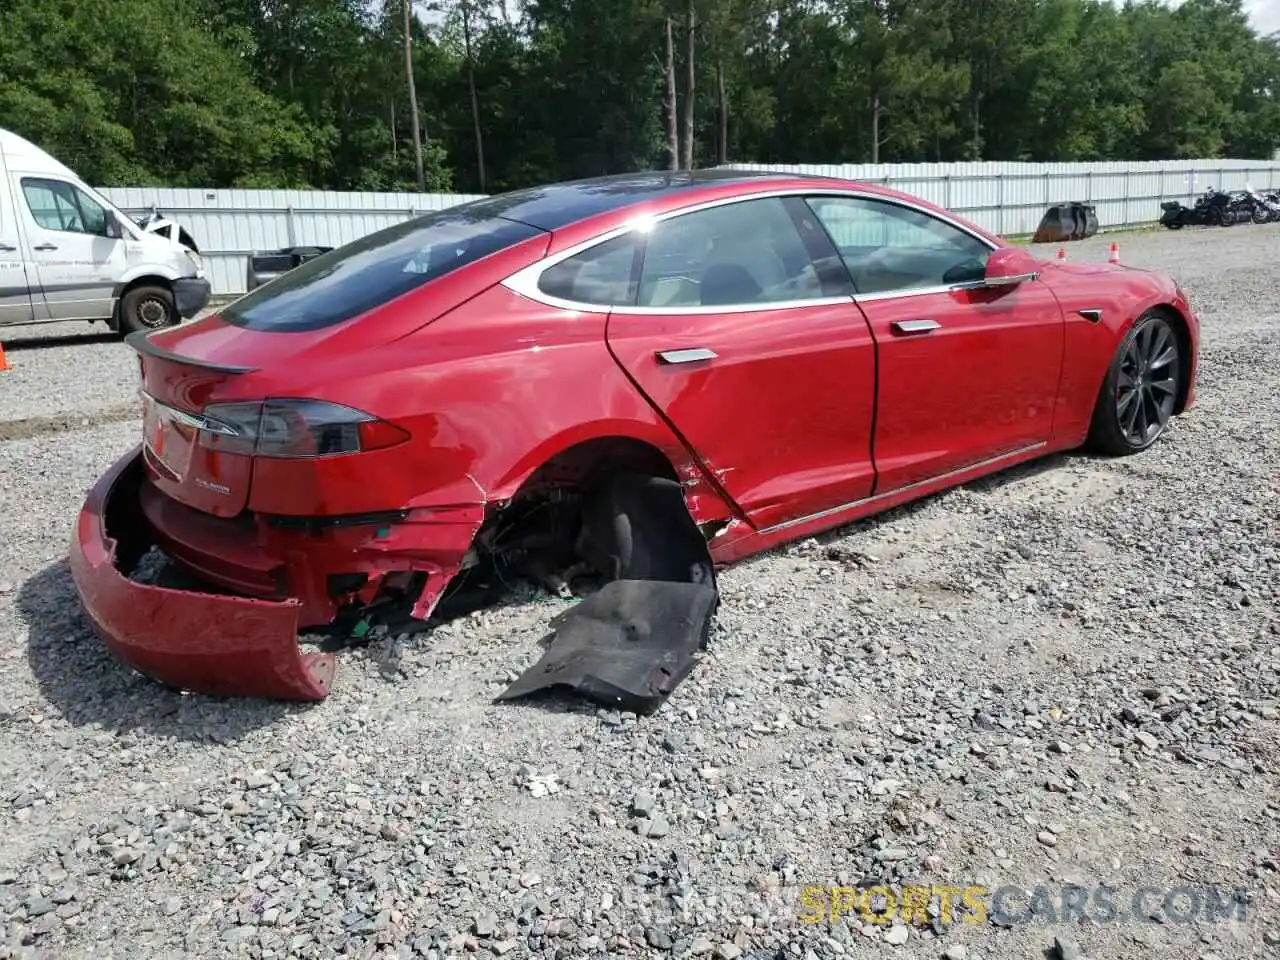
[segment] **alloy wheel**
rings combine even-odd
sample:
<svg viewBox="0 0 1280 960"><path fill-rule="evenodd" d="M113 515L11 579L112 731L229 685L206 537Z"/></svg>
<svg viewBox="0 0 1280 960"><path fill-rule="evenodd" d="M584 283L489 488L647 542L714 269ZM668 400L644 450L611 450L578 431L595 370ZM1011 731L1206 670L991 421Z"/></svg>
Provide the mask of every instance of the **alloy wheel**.
<svg viewBox="0 0 1280 960"><path fill-rule="evenodd" d="M1177 340L1169 324L1162 319L1155 318L1142 326L1129 341L1118 373L1115 408L1119 427L1127 442L1135 447L1143 447L1151 443L1164 431L1173 412L1178 390L1179 360Z"/></svg>

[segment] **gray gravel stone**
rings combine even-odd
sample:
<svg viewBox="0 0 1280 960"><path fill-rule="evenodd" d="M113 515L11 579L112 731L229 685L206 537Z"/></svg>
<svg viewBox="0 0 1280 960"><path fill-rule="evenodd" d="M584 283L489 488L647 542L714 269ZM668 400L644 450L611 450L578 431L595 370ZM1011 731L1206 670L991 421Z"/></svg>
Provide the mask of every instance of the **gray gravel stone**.
<svg viewBox="0 0 1280 960"><path fill-rule="evenodd" d="M889 931L848 911L840 924L798 922L805 885L1019 883L1055 863L1054 877L1118 885L1120 903L1137 888L1183 886L1201 867L1224 888L1260 889L1274 876L1280 631L1275 617L1280 456L1280 387L1279 225L1121 237L1122 262L1172 271L1203 316L1199 403L1150 451L1117 460L1072 453L971 484L721 571L721 601L705 659L652 718L557 699L554 705L491 705L503 679L526 668L563 600L519 586L510 602L426 631L340 651L336 688L325 703L307 706L177 695L133 673L105 652L81 614L66 565L66 546L87 487L136 439L136 363L122 344L92 343L26 350L0 383L0 422L62 410L73 429L0 443L0 585L0 702L0 957L88 956L300 957L636 957L654 954L824 960L872 953ZM895 952L958 959L937 937L964 937L968 959L1044 954L1044 926L936 922ZM1134 950L1129 924L1089 924L1089 951L1099 956L1203 956L1202 924L1138 924L1148 942ZM1107 239L1069 245L1072 260L1105 260Z"/></svg>

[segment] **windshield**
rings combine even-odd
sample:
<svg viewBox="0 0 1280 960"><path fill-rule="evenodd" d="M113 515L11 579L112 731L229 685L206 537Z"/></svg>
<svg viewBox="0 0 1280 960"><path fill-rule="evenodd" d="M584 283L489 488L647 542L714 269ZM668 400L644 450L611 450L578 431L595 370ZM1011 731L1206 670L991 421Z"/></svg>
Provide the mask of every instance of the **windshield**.
<svg viewBox="0 0 1280 960"><path fill-rule="evenodd" d="M228 306L221 314L222 320L245 329L282 332L314 330L343 322L470 263L543 233L535 227L497 217L468 205L435 212L377 232L308 261Z"/></svg>

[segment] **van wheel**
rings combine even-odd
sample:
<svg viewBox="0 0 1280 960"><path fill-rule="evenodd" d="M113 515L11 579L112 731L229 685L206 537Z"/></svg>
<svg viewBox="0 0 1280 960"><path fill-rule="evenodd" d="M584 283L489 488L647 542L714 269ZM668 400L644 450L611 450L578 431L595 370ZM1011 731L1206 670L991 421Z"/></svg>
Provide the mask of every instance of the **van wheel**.
<svg viewBox="0 0 1280 960"><path fill-rule="evenodd" d="M122 332L127 333L164 328L178 324L178 316L175 303L171 292L163 287L155 286L139 286L127 291L120 302L120 320Z"/></svg>

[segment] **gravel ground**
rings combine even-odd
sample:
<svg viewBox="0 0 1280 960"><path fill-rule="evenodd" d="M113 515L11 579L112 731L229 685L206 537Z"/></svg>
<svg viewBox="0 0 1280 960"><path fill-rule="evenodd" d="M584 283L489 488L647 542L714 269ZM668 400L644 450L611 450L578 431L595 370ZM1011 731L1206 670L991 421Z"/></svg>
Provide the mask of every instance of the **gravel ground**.
<svg viewBox="0 0 1280 960"><path fill-rule="evenodd" d="M66 322L0 329L0 337L11 369L3 373L0 382L0 441L44 432L51 426L64 429L128 418L136 411L137 358L120 337L100 323Z"/></svg>
<svg viewBox="0 0 1280 960"><path fill-rule="evenodd" d="M407 642L343 651L333 696L312 708L178 696L123 670L86 631L68 579L64 547L86 486L138 435L133 419L0 442L0 783L0 957L628 956L994 958L1275 957L1280 939L1280 624L1276 616L1280 416L1280 227L1121 236L1122 258L1171 271L1189 292L1205 326L1199 406L1149 453L1112 462L1071 455L995 477L727 570L710 653L657 716L639 720L569 701L497 707L489 699L539 654L534 643L563 601L529 596ZM1034 917L878 926L851 912L839 923L802 923L801 889L875 883L1047 888ZM130 363L115 344L17 350L0 389L0 421L70 407L89 419L131 399ZM1162 893L1177 886L1246 892L1234 918L1213 920ZM1089 891L1084 920L1060 910L1072 883ZM1071 246L1074 258L1105 258L1107 238ZM1105 883L1120 914L1110 923L1093 892ZM1129 913L1136 892L1146 886L1154 918Z"/></svg>

